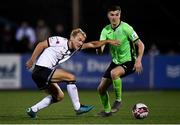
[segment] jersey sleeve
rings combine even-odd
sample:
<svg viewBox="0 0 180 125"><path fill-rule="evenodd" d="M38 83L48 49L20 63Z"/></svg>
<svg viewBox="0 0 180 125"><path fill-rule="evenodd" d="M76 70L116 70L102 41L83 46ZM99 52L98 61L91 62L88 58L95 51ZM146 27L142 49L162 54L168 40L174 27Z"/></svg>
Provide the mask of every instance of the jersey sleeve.
<svg viewBox="0 0 180 125"><path fill-rule="evenodd" d="M139 37L132 27L128 25L126 28L126 34L127 34L129 39L134 42L139 39Z"/></svg>
<svg viewBox="0 0 180 125"><path fill-rule="evenodd" d="M100 36L100 40L106 40L106 34L107 34L105 29L103 29Z"/></svg>
<svg viewBox="0 0 180 125"><path fill-rule="evenodd" d="M48 43L49 47L58 46L60 46L60 38L57 36L52 36L54 37L49 37L48 39Z"/></svg>

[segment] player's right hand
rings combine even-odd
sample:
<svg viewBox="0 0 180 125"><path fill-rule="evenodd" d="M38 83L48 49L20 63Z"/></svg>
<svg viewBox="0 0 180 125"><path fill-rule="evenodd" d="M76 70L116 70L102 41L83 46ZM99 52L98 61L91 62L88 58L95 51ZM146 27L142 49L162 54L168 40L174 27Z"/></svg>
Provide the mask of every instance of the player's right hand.
<svg viewBox="0 0 180 125"><path fill-rule="evenodd" d="M30 58L26 63L26 67L27 69L31 69L33 65L33 62Z"/></svg>

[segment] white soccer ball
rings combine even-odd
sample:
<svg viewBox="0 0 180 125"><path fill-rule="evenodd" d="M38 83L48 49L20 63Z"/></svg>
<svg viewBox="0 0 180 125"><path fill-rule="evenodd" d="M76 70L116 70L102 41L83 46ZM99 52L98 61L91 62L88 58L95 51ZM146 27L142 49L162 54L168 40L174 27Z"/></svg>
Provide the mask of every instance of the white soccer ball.
<svg viewBox="0 0 180 125"><path fill-rule="evenodd" d="M147 117L149 112L149 110L147 106L145 104L141 103L138 103L134 105L132 109L132 113L135 118L138 119L143 119Z"/></svg>

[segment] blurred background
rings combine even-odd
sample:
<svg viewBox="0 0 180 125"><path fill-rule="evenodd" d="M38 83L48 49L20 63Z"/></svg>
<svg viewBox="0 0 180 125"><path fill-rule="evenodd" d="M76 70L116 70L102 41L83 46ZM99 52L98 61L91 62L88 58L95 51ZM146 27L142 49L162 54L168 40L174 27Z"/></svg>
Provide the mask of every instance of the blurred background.
<svg viewBox="0 0 180 125"><path fill-rule="evenodd" d="M10 0L1 0L0 3L0 89L37 89L31 78L31 73L25 69L25 63L30 56L37 43L48 38L50 36L58 35L69 38L69 34L73 28L81 27L87 34L87 41L98 40L102 28L109 23L106 14L106 8L109 4L113 4L115 3L121 5L122 13L121 19L131 25L145 44L145 54L143 60L144 71L142 75L133 74L124 79L125 84L123 89L180 89L180 41L179 37L180 19L178 1L148 0L149 1L135 0L63 0L18 0L14 1ZM79 56L75 56L66 63L62 65L62 67L75 73L77 77L79 88L86 89L96 89L102 75L110 61L110 58L107 50L103 56L99 56L95 55L95 50L90 50L82 51Z"/></svg>

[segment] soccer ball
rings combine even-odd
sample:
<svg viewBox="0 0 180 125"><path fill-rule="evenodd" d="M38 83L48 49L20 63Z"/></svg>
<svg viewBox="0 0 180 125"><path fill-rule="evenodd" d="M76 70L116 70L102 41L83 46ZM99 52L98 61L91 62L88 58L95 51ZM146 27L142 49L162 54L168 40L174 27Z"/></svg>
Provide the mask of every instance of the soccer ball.
<svg viewBox="0 0 180 125"><path fill-rule="evenodd" d="M147 117L149 112L149 110L147 106L145 104L141 103L138 103L134 105L132 109L132 113L135 118L138 119L143 119Z"/></svg>

